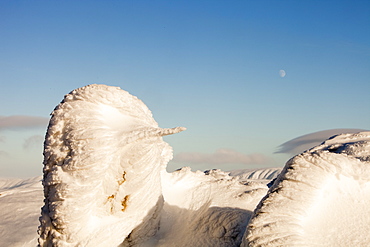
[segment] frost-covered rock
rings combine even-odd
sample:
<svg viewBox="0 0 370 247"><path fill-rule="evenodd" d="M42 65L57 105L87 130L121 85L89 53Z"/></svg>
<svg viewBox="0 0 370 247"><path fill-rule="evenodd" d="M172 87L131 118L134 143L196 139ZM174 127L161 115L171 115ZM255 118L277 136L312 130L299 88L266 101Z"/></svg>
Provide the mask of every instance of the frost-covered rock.
<svg viewBox="0 0 370 247"><path fill-rule="evenodd" d="M137 224L131 219L121 222L117 216L108 217L107 222L113 218L117 219L113 223L122 223L122 229L132 228L131 232L119 246L153 247L192 246L239 246L246 228L242 246L368 246L370 191L369 159L370 151L369 144L370 132L351 135L340 135L290 160L269 191L266 185L266 177L273 178L275 169L268 168L264 170L224 172L217 170L191 172L190 168L184 168L172 173L160 171L161 194L164 200L163 207L153 207L146 217L141 209L135 213L142 220ZM36 229L40 206L42 205L42 189L39 177L30 179L0 179L0 246L18 247L35 246L37 241ZM117 229L102 228L100 237L114 239L122 233ZM115 246L103 241L100 246ZM148 175L141 183L146 184L146 179L154 179ZM63 246L63 242L56 242L55 246ZM88 227L85 222L81 222L81 227ZM87 214L98 210L93 208ZM90 246L83 242L80 246Z"/></svg>
<svg viewBox="0 0 370 247"><path fill-rule="evenodd" d="M65 96L63 101L53 111L47 132L44 147L44 176L43 180L45 203L42 209L41 224L39 228L39 246L118 246L129 236L140 235L140 239L144 240L155 234L158 227L163 200L160 176L160 172L164 170L168 162L172 157L172 148L162 140L162 136L179 132L185 128L163 129L159 128L150 111L142 101L119 88L102 85L91 85L75 90Z"/></svg>
<svg viewBox="0 0 370 247"><path fill-rule="evenodd" d="M179 132L185 129L180 127L169 129L159 128L150 111L141 100L118 88L101 85L91 85L71 91L52 113L44 145L44 173L43 182L45 199L39 226L39 246L136 247L180 247L191 246L195 247L264 246L361 246L369 244L370 213L370 132L339 135L314 148L292 158L278 176L280 169L264 169L245 171L224 172L217 170L191 172L189 167L168 174L165 168L172 155L172 148L162 140L162 136ZM4 185L4 194L12 190ZM7 202L0 197L0 205Z"/></svg>
<svg viewBox="0 0 370 247"><path fill-rule="evenodd" d="M239 176L233 177L219 170L192 172L188 167L172 173L167 173L165 169L168 162L172 157L172 148L162 140L162 136L179 132L186 128L161 129L153 118L151 112L140 100L119 88L102 85L91 85L71 91L53 111L44 145L44 176L43 180L45 203L42 209L41 224L39 228L39 246L119 246L123 247L130 246L239 246L247 224L254 208L267 191L266 181L253 181Z"/></svg>
<svg viewBox="0 0 370 247"><path fill-rule="evenodd" d="M250 247L257 246L368 246L370 242L369 232L370 228L370 132L362 132L355 134L343 134L331 138L322 144L292 158L287 164L267 194L257 207L247 229L243 244Z"/></svg>

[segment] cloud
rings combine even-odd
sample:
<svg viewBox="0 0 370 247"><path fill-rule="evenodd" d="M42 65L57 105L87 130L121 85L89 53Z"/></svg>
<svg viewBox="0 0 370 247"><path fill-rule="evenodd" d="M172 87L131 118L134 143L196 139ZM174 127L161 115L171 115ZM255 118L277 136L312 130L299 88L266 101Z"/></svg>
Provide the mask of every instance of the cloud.
<svg viewBox="0 0 370 247"><path fill-rule="evenodd" d="M270 160L266 156L257 153L248 155L229 149L220 149L215 152L211 154L195 152L180 153L175 156L173 161L176 162L189 164L209 164L213 165L226 164L248 164L246 165L255 164L265 164Z"/></svg>
<svg viewBox="0 0 370 247"><path fill-rule="evenodd" d="M320 131L298 137L291 140L282 144L278 147L280 149L274 153L287 153L293 155L295 155L303 152L304 151L320 144L330 137L340 134L345 133L355 133L360 132L366 130L360 129L332 129L328 130Z"/></svg>
<svg viewBox="0 0 370 247"><path fill-rule="evenodd" d="M4 136L0 136L0 142L5 142L6 141L6 137Z"/></svg>
<svg viewBox="0 0 370 247"><path fill-rule="evenodd" d="M0 150L0 157L7 158L10 156L9 153L8 153L4 151Z"/></svg>
<svg viewBox="0 0 370 247"><path fill-rule="evenodd" d="M23 148L27 150L28 150L34 147L38 147L42 145L44 139L43 136L39 135L35 135L33 136L32 136L28 138L24 141Z"/></svg>
<svg viewBox="0 0 370 247"><path fill-rule="evenodd" d="M19 129L28 128L43 127L47 126L49 119L49 118L33 116L15 115L11 116L0 116L0 130L5 129Z"/></svg>

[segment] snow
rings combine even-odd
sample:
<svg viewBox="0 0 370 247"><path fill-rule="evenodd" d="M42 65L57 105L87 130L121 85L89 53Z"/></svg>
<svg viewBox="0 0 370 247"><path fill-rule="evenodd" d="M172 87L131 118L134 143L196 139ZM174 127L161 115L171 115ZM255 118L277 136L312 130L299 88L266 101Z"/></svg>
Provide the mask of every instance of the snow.
<svg viewBox="0 0 370 247"><path fill-rule="evenodd" d="M267 185L263 182L257 182L241 183L238 177L229 176L228 173L217 170L212 170L206 173L200 172L191 172L189 167L185 167L178 171L171 173L166 173L162 174L162 184L165 203L162 214L162 219L157 238L159 238L158 246L236 246L240 245L244 231L254 208L267 190Z"/></svg>
<svg viewBox="0 0 370 247"><path fill-rule="evenodd" d="M262 168L260 169L249 169L251 170L244 169L238 170L234 170L229 173L232 176L238 176L240 180L271 180L277 177L280 173L282 169L283 168L274 168L266 169Z"/></svg>
<svg viewBox="0 0 370 247"><path fill-rule="evenodd" d="M73 91L65 96L64 100L54 109L47 132L44 149L44 176L26 179L0 179L0 246L71 246L135 246L139 247L210 246L367 246L369 242L370 218L370 132L338 135L290 159L284 168L276 168L230 171L213 170L192 172L188 166L171 173L166 172L166 165L172 157L172 149L161 136L178 133L186 129L181 127L163 129L159 127L148 108L140 100L119 88L102 85L90 85Z"/></svg>
<svg viewBox="0 0 370 247"><path fill-rule="evenodd" d="M34 177L36 178L22 179L0 179L0 246L16 247L37 246L37 226L39 225L40 209L43 204L43 195L42 190L41 177Z"/></svg>
<svg viewBox="0 0 370 247"><path fill-rule="evenodd" d="M40 221L39 238L40 246L48 246L52 243L58 246L117 246L125 240L129 241L136 236L142 241L156 233L160 219L159 214L163 205L163 201L160 172L165 169L168 162L172 157L172 148L162 140L162 136L182 131L184 128L163 129L159 128L150 111L142 101L119 88L102 85L90 85L73 91L65 96L63 101L53 111L44 144L44 177L43 181L45 200ZM115 238L106 238L106 232L116 232Z"/></svg>

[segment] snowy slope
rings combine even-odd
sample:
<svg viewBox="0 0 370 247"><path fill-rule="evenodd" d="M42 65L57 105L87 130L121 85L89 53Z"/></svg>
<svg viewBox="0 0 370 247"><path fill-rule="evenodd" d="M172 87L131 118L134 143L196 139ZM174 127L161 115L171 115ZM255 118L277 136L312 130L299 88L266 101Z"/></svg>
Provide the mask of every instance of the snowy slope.
<svg viewBox="0 0 370 247"><path fill-rule="evenodd" d="M271 180L277 177L280 173L282 169L283 168L262 168L260 169L249 169L235 170L228 173L232 176L238 176L240 181L247 180Z"/></svg>
<svg viewBox="0 0 370 247"><path fill-rule="evenodd" d="M257 207L253 217L249 223L244 242L245 246L369 246L370 238L370 132L362 132L355 134L346 134L335 136L320 145L292 158L287 164L267 194Z"/></svg>
<svg viewBox="0 0 370 247"><path fill-rule="evenodd" d="M37 246L37 227L39 224L39 220L42 204L43 206L43 194L42 190L41 177L34 177L36 178L24 179L0 179L0 246L15 247L20 247Z"/></svg>

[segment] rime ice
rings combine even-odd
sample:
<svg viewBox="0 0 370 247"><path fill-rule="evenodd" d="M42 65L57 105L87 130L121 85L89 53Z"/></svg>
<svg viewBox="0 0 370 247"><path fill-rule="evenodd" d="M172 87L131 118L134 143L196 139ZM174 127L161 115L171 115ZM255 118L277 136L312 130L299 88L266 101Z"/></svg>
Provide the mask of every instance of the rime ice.
<svg viewBox="0 0 370 247"><path fill-rule="evenodd" d="M361 132L354 134L343 134L330 138L322 144L292 158L287 164L267 194L256 208L254 215L249 223L245 236L245 246L274 246L278 245L285 246L368 246L370 239L368 232L370 231L370 170L370 132Z"/></svg>
<svg viewBox="0 0 370 247"><path fill-rule="evenodd" d="M39 177L26 180L0 179L0 246L35 246L39 241L39 246L127 247L218 246L366 246L370 241L368 234L370 228L370 132L338 135L288 161L284 169L276 168L227 172L216 170L192 172L188 166L171 173L166 173L166 165L172 157L172 149L161 137L186 130L182 127L164 129L160 128L143 102L120 88L101 85L90 85L68 93L52 114L44 144L44 175L42 182L44 194ZM37 237L36 232L41 205L42 211Z"/></svg>

